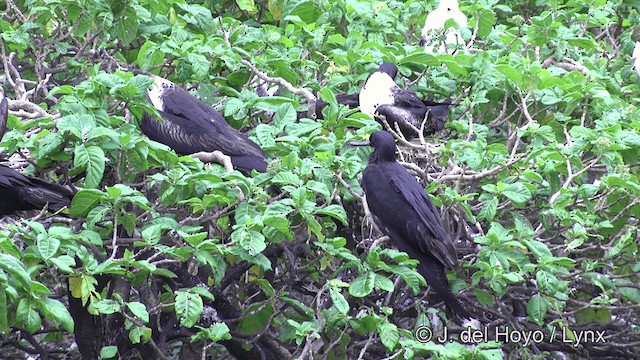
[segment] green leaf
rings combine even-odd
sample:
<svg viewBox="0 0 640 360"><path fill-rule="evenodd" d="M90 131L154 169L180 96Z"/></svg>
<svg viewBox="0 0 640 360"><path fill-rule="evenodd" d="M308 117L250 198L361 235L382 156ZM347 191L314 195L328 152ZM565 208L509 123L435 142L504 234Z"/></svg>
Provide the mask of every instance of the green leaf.
<svg viewBox="0 0 640 360"><path fill-rule="evenodd" d="M384 291L391 292L394 290L394 282L387 278L387 277L376 274L375 275L375 286Z"/></svg>
<svg viewBox="0 0 640 360"><path fill-rule="evenodd" d="M149 322L149 315L148 313L145 305L139 302L130 302L126 303L127 308L131 311L131 313L141 320L145 322Z"/></svg>
<svg viewBox="0 0 640 360"><path fill-rule="evenodd" d="M523 185L525 184L519 183L509 184L505 184L499 183L504 185L504 189L500 191L500 193L515 203L524 203L531 199L532 195L528 188Z"/></svg>
<svg viewBox="0 0 640 360"><path fill-rule="evenodd" d="M48 236L41 236L43 237L38 236L37 247L40 254L44 260L48 260L54 256L57 252L60 246L60 240L54 237Z"/></svg>
<svg viewBox="0 0 640 360"><path fill-rule="evenodd" d="M191 63L194 74L199 78L206 78L209 72L210 64L209 60L204 56L200 54L194 53L189 53L187 56L187 60Z"/></svg>
<svg viewBox="0 0 640 360"><path fill-rule="evenodd" d="M274 310L271 304L267 303L266 304L256 303L247 310L247 314L239 321L238 330L241 334L248 335L254 335L264 330L268 325Z"/></svg>
<svg viewBox="0 0 640 360"><path fill-rule="evenodd" d="M477 35L482 38L489 35L496 20L496 16L494 12L490 10L485 10L480 13L478 27L478 31Z"/></svg>
<svg viewBox="0 0 640 360"><path fill-rule="evenodd" d="M183 291L176 291L175 304L175 310L182 326L189 328L193 327L197 322L203 311L203 301L199 294Z"/></svg>
<svg viewBox="0 0 640 360"><path fill-rule="evenodd" d="M480 289L474 289L474 292L479 303L483 305L493 305L495 301L493 296L490 292Z"/></svg>
<svg viewBox="0 0 640 360"><path fill-rule="evenodd" d="M236 2L239 8L252 14L257 12L257 8L255 3L254 0L236 0Z"/></svg>
<svg viewBox="0 0 640 360"><path fill-rule="evenodd" d="M152 334L152 330L149 328L145 326L139 326L141 327L136 326L130 331L129 336L130 341L134 344L136 344L146 342L150 339Z"/></svg>
<svg viewBox="0 0 640 360"><path fill-rule="evenodd" d="M28 299L22 298L19 303L16 312L16 322L15 326L24 330L31 334L39 330L41 326L41 319L34 307L32 303Z"/></svg>
<svg viewBox="0 0 640 360"><path fill-rule="evenodd" d="M101 348L100 353L100 359L107 359L114 358L117 354L118 350L117 346L105 346Z"/></svg>
<svg viewBox="0 0 640 360"><path fill-rule="evenodd" d="M249 252L249 254L253 256L262 252L266 247L266 241L265 236L261 233L257 231L248 229L243 227L239 230L234 231L231 236L232 240L238 243L241 247Z"/></svg>
<svg viewBox="0 0 640 360"><path fill-rule="evenodd" d="M200 328L206 337L208 339L212 341L217 342L223 340L230 340L231 338L230 330L225 323L214 323L211 327L207 328ZM192 337L192 341L202 340L202 337L198 334Z"/></svg>
<svg viewBox="0 0 640 360"><path fill-rule="evenodd" d="M549 259L553 257L553 255L549 249L546 244L535 240L527 240L523 242L529 247L529 248L539 261Z"/></svg>
<svg viewBox="0 0 640 360"><path fill-rule="evenodd" d="M109 299L103 299L105 300L95 301L91 303L90 307L99 313L107 315L116 313L121 311L121 307L120 304L113 300Z"/></svg>
<svg viewBox="0 0 640 360"><path fill-rule="evenodd" d="M8 320L7 295L4 286L0 286L0 333L2 333L8 330L9 328L8 324Z"/></svg>
<svg viewBox="0 0 640 360"><path fill-rule="evenodd" d="M361 275L354 280L351 284L349 288L349 292L352 296L357 297L364 297L368 295L373 291L375 283L375 273L370 271Z"/></svg>
<svg viewBox="0 0 640 360"><path fill-rule="evenodd" d="M350 308L348 303L344 296L342 294L339 288L332 287L329 289L331 300L332 298L333 305L339 312L346 315L348 312Z"/></svg>
<svg viewBox="0 0 640 360"><path fill-rule="evenodd" d="M527 312L531 320L540 326L544 325L544 318L547 312L547 302L545 298L539 294L535 294L529 301L527 305Z"/></svg>
<svg viewBox="0 0 640 360"><path fill-rule="evenodd" d="M23 263L18 260L14 257L10 255L4 254L0 254L0 269L4 270L17 278L25 289L30 289L32 281L29 274L24 267Z"/></svg>
<svg viewBox="0 0 640 360"><path fill-rule="evenodd" d="M297 119L297 113L291 103L285 103L280 105L274 115L273 120L276 127L281 131L284 129L285 125L294 123Z"/></svg>
<svg viewBox="0 0 640 360"><path fill-rule="evenodd" d="M40 310L45 317L46 318L52 320L56 323L62 325L65 330L70 333L73 333L74 329L74 323L73 319L64 304L57 300L46 298L37 300L37 304Z"/></svg>
<svg viewBox="0 0 640 360"><path fill-rule="evenodd" d="M119 43L124 46L128 46L132 41L136 39L137 35L138 27L139 20L138 19L137 13L133 7L130 7L124 12L122 16L119 20L115 21L115 26L113 29L115 33L115 38L119 40Z"/></svg>
<svg viewBox="0 0 640 360"><path fill-rule="evenodd" d="M345 210L342 206L336 204L332 204L323 208L314 210L314 214L328 215L340 221L345 225L348 225L348 222Z"/></svg>
<svg viewBox="0 0 640 360"><path fill-rule="evenodd" d="M393 351L397 345L399 341L399 333L396 325L392 324L388 322L384 322L378 326L378 332L380 336L380 339L382 343L389 352Z"/></svg>
<svg viewBox="0 0 640 360"><path fill-rule="evenodd" d="M77 138L82 140L86 139L87 135L91 130L95 128L96 124L93 116L86 114L82 114L78 115L72 114L74 115L68 115L61 118L56 122L56 127L61 131L67 131L74 135Z"/></svg>
<svg viewBox="0 0 640 360"><path fill-rule="evenodd" d="M485 219L488 221L492 221L494 218L496 214L499 201L497 197L493 196L489 201L485 202L485 203L483 207L478 214L477 219L479 221L481 221Z"/></svg>
<svg viewBox="0 0 640 360"><path fill-rule="evenodd" d="M86 170L85 186L91 188L97 187L102 179L105 168L105 155L103 150L98 146L90 146L80 145L75 147L74 156L74 167L80 168Z"/></svg>
<svg viewBox="0 0 640 360"><path fill-rule="evenodd" d="M72 200L71 204L70 215L73 217L83 217L87 215L89 211L99 204L102 199L106 198L106 195L102 191L95 189L83 189L76 194Z"/></svg>

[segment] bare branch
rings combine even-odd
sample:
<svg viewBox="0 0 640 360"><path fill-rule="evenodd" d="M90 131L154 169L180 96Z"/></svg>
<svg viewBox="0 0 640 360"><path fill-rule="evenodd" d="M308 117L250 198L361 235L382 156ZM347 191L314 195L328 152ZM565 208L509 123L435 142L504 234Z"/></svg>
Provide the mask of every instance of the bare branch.
<svg viewBox="0 0 640 360"><path fill-rule="evenodd" d="M246 66L260 78L265 81L269 83L275 83L280 85L287 89L290 92L296 95L304 96L307 102L308 110L308 117L312 119L316 119L316 114L315 109L317 100L314 94L308 90L304 88L298 88L291 84L291 83L280 77L271 77L256 68L256 66L251 63L247 60L243 58L242 63Z"/></svg>

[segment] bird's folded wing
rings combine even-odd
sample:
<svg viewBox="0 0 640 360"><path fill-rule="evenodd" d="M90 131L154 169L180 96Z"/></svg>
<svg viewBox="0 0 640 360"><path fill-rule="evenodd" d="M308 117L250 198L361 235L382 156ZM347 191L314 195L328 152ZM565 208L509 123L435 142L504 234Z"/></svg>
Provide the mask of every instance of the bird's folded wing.
<svg viewBox="0 0 640 360"><path fill-rule="evenodd" d="M402 89L397 87L393 89L394 97L394 105L398 106L409 107L425 108L424 104L417 96L415 92L408 90Z"/></svg>
<svg viewBox="0 0 640 360"><path fill-rule="evenodd" d="M407 224L407 229L414 232L416 239L421 239L418 243L422 251L430 253L444 265L448 267L454 267L457 263L457 256L451 239L443 227L437 210L420 185L407 173L398 172L393 180L391 180L395 187L400 190L405 199L417 213L423 224ZM406 175L407 178L405 182L400 177Z"/></svg>

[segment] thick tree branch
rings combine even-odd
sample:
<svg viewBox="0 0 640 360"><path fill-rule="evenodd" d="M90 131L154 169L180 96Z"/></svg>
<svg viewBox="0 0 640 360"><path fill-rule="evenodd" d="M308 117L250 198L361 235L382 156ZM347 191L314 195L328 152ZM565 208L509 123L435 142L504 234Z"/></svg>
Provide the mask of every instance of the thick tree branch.
<svg viewBox="0 0 640 360"><path fill-rule="evenodd" d="M308 90L304 88L298 88L291 84L291 83L280 77L271 77L267 75L263 72L257 69L256 66L251 63L247 60L243 58L242 63L246 66L260 78L265 81L269 83L275 83L281 85L285 88L290 92L294 94L304 96L307 102L308 110L308 117L312 119L316 119L316 114L315 110L316 106L316 99L315 95Z"/></svg>

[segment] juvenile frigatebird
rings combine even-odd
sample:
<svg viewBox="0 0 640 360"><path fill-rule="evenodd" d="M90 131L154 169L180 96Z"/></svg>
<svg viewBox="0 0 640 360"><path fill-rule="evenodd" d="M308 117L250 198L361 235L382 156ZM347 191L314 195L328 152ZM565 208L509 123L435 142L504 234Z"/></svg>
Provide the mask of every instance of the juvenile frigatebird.
<svg viewBox="0 0 640 360"><path fill-rule="evenodd" d="M262 149L245 135L229 125L225 119L215 110L172 82L168 80L152 74L144 73L153 80L153 87L147 91L148 98L151 103L158 111L164 121L155 120L150 114L146 113L140 124L141 131L152 140L165 144L180 154L191 154L199 152L210 152L219 151L230 157L233 167L246 174L250 174L252 169L261 172L266 172L267 168L266 156ZM138 70L133 73L143 73Z"/></svg>
<svg viewBox="0 0 640 360"><path fill-rule="evenodd" d="M447 53L454 54L458 47L465 45L459 28L467 28L467 17L460 10L458 0L441 0L438 7L426 17L425 23L421 33L421 37L419 45L424 45L424 49L426 54L437 53ZM458 28L452 27L445 29L446 23L451 20L457 24ZM444 40L441 36L444 35Z"/></svg>
<svg viewBox="0 0 640 360"><path fill-rule="evenodd" d="M445 270L456 266L458 261L453 241L443 226L439 213L418 181L401 165L395 159L396 146L392 135L385 131L378 131L372 134L369 141L351 143L352 146L371 146L375 149L370 156L368 165L364 170L361 184L366 196L366 202L376 224L383 233L391 238L397 247L419 262L417 269L427 282L443 300L449 310L461 318L468 319L472 316L462 305L451 291L446 276Z"/></svg>
<svg viewBox="0 0 640 360"><path fill-rule="evenodd" d="M632 65L633 68L640 78L640 34L639 32L634 48L632 55L633 64Z"/></svg>
<svg viewBox="0 0 640 360"><path fill-rule="evenodd" d="M375 114L383 115L391 127L395 128L396 123L404 136L408 139L415 138L419 136L415 129L422 130L424 135L430 135L444 128L444 123L448 116L448 106L453 105L451 101L440 102L424 101L419 99L415 92L400 88L395 81L398 71L396 65L392 63L383 63L378 69L369 76L362 89L359 96L360 110L379 121Z"/></svg>

